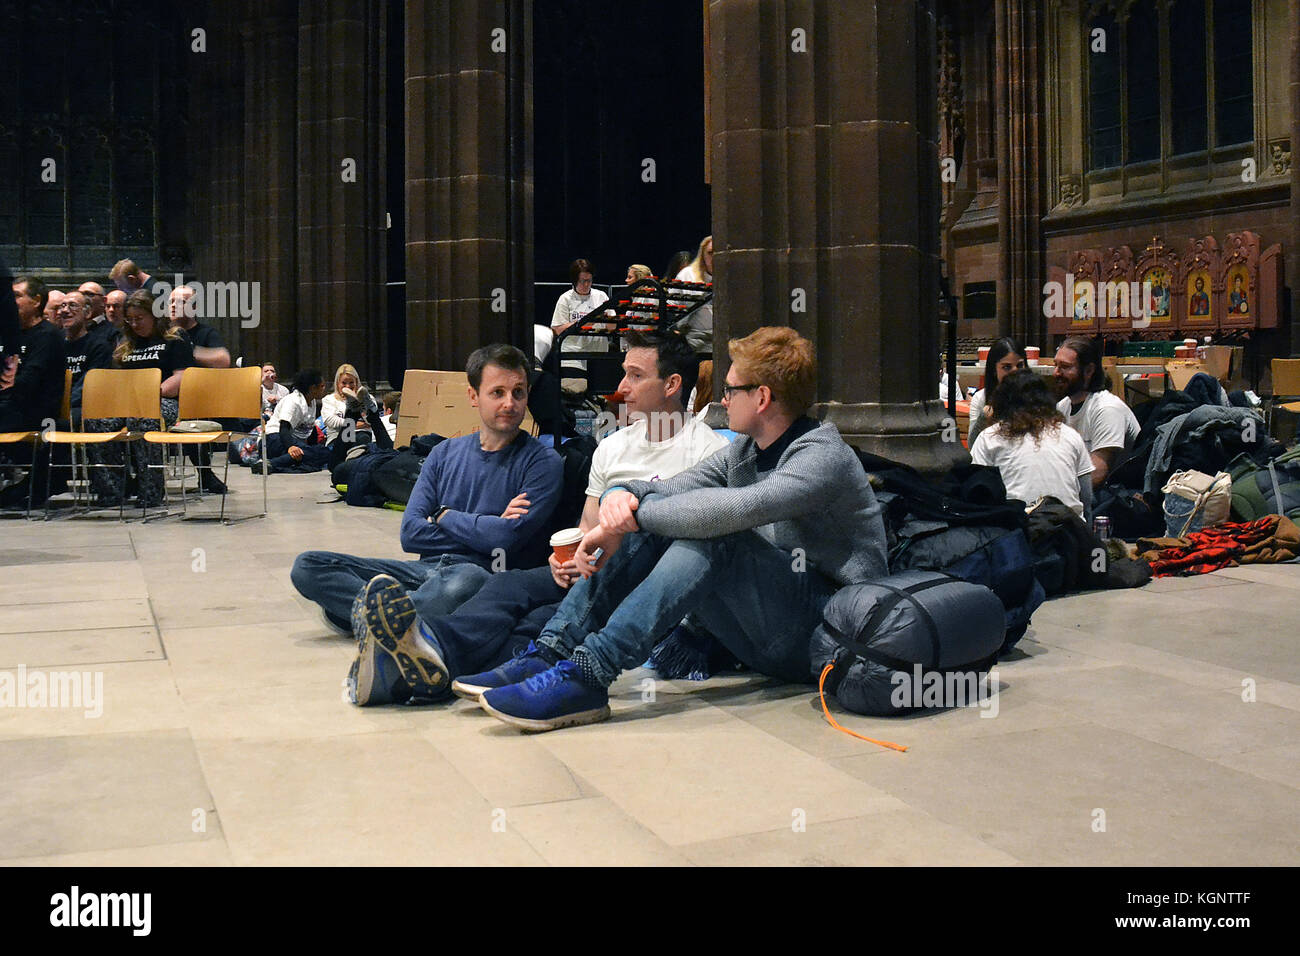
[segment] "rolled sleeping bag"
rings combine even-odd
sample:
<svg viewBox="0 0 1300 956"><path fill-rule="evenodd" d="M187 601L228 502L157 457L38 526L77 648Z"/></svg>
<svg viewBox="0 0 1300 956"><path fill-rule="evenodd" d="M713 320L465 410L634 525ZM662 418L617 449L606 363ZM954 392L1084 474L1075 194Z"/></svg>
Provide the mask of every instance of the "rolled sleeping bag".
<svg viewBox="0 0 1300 956"><path fill-rule="evenodd" d="M1005 611L1001 601L991 589L934 571L906 571L875 582L844 587L834 595L823 610L823 621L813 633L810 650L815 680L829 663L835 663L824 684L847 710L864 715L892 716L927 707L946 707L974 703L979 681L996 660L1005 635ZM938 681L944 692L930 694ZM953 700L953 689L964 699Z"/></svg>

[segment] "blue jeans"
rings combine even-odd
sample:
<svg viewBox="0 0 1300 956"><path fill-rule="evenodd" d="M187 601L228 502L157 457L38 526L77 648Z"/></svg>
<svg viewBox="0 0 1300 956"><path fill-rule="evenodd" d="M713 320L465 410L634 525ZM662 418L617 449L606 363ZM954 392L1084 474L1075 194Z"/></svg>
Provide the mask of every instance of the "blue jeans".
<svg viewBox="0 0 1300 956"><path fill-rule="evenodd" d="M418 614L425 620L449 613L477 592L491 576L491 572L460 555L444 555L416 560L402 560L367 558L327 551L309 551L298 555L291 570L291 579L299 593L320 605L333 623L346 630L351 630L351 609L356 596L368 581L378 574L389 574L398 580L408 591Z"/></svg>
<svg viewBox="0 0 1300 956"><path fill-rule="evenodd" d="M654 644L690 613L727 649L752 670L790 682L808 682L811 670L809 644L824 607L836 589L834 583L752 531L711 539L670 539L645 533L629 534L598 574L575 583L537 642L580 665L586 679L608 687L621 671L643 663Z"/></svg>
<svg viewBox="0 0 1300 956"><path fill-rule="evenodd" d="M567 592L555 583L548 566L531 569L512 570L493 574L474 595L452 612L436 617L421 616L422 620L435 636L451 678L493 669L509 660L514 654L527 648L529 642L537 638Z"/></svg>

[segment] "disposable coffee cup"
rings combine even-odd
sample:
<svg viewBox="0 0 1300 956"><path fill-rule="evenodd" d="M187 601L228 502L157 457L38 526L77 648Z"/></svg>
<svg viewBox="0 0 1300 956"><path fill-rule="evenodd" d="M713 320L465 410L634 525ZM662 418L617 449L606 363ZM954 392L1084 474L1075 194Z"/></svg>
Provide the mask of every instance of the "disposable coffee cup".
<svg viewBox="0 0 1300 956"><path fill-rule="evenodd" d="M1026 364L1030 366L1035 366L1039 363L1040 351L1039 347L1026 346L1025 353Z"/></svg>
<svg viewBox="0 0 1300 956"><path fill-rule="evenodd" d="M562 564L573 560L578 546L584 536L580 528L572 528L559 531L550 537L550 544L556 556L558 562Z"/></svg>

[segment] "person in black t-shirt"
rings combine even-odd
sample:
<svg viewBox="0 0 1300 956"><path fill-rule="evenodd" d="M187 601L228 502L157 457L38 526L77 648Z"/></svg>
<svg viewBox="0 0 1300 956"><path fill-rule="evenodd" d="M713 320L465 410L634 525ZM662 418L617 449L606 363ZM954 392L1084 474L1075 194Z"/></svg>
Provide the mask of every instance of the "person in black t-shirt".
<svg viewBox="0 0 1300 956"><path fill-rule="evenodd" d="M206 367L227 368L231 366L231 356L220 335L214 327L197 322L193 300L195 293L193 288L181 284L169 294L168 310L172 323L190 343L194 352L195 364Z"/></svg>
<svg viewBox="0 0 1300 956"><path fill-rule="evenodd" d="M110 272L110 278L119 290L129 295L141 290L146 291L155 298L165 290L167 284L153 277L141 269L130 259L124 259L117 262Z"/></svg>
<svg viewBox="0 0 1300 956"><path fill-rule="evenodd" d="M213 327L196 322L194 301L195 289L181 284L169 293L168 310L172 325L191 346L194 354L194 365L215 368L230 368L231 357L220 336ZM202 488L216 494L224 494L227 488L211 469L212 449L210 445L186 447L186 455L196 466ZM236 428L238 424L233 419L219 422L223 427Z"/></svg>
<svg viewBox="0 0 1300 956"><path fill-rule="evenodd" d="M141 289L128 296L123 337L113 353L114 366L125 369L158 368L161 372L160 409L167 424L174 424L177 418L178 402L182 370L195 364L191 347L170 324L168 319L155 314L153 296ZM162 446L149 445L142 449L133 447L132 461L138 485L139 503L145 507L161 504L163 494L163 477L160 469L145 466L162 464ZM160 428L158 420L126 419L86 419L86 430L112 431L123 427L141 431ZM104 447L106 461L121 463L121 444L111 444ZM115 496L100 495L97 504L111 506L119 504Z"/></svg>
<svg viewBox="0 0 1300 956"><path fill-rule="evenodd" d="M66 365L63 335L51 324L43 320L44 286L36 279L20 275L12 284L15 304L19 310L18 365L14 372L0 376L0 431L39 430L47 420L54 421L62 401L64 372ZM33 461L31 444L5 446L0 452L8 463L32 466L32 507L43 505L47 455L36 455ZM26 492L18 485L0 492L0 505L19 505L26 500Z"/></svg>
<svg viewBox="0 0 1300 956"><path fill-rule="evenodd" d="M60 309L60 316L65 333L66 367L72 374L71 400L72 418L74 424L80 420L81 397L85 371L94 368L111 368L113 360L112 350L105 338L92 332L88 326L91 311L82 293L74 292L67 295Z"/></svg>

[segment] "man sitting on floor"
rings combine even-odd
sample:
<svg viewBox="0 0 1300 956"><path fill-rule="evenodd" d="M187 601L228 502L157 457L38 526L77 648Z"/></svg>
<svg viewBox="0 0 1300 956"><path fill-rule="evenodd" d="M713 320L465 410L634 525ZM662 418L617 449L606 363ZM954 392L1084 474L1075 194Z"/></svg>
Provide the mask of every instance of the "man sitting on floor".
<svg viewBox="0 0 1300 956"><path fill-rule="evenodd" d="M438 650L447 670L432 683L421 676L418 697L445 696L448 680L457 695L477 700L485 687L514 682L504 679L517 659L511 655L525 650L552 616L578 574L576 562L560 563L552 552L548 567L494 574L475 595L450 614L430 618L419 614L399 581L381 575L365 587L364 596L387 588L386 616L366 615L367 632L358 635L360 652L347 682L353 702L361 705L387 703L412 698L412 685L402 677L399 654L416 661L422 653L413 636L419 629ZM696 382L698 358L680 335L654 338L635 333L627 337L628 347L623 363L625 375L618 387L633 423L601 441L593 455L580 528L585 533L598 523L599 499L606 490L634 479L658 481L679 473L727 446L728 440L685 412L685 402ZM501 674L474 674L504 664Z"/></svg>
<svg viewBox="0 0 1300 956"><path fill-rule="evenodd" d="M1130 454L1141 429L1133 412L1122 399L1108 391L1108 379L1102 366L1100 349L1092 339L1071 336L1063 342L1055 355L1055 376L1058 392L1064 395L1056 407L1068 423L1079 432L1090 455L1094 470L1090 476L1093 489L1100 487L1108 475L1123 463Z"/></svg>
<svg viewBox="0 0 1300 956"><path fill-rule="evenodd" d="M603 495L599 523L584 535L575 559L582 574L517 670L534 676L483 692L480 705L496 717L527 730L548 730L608 718L608 688L622 670L642 664L656 639L690 613L730 652L749 668L790 682L811 680L810 637L836 587L887 575L885 533L880 509L858 458L832 424L819 425L804 414L815 394L815 362L811 343L788 328L763 328L728 345L732 361L724 393L731 428L743 436L724 450L665 482L629 481ZM434 669L443 667L439 648L417 633L418 662L428 683L436 683ZM400 604L381 589L366 597L379 615Z"/></svg>
<svg viewBox="0 0 1300 956"><path fill-rule="evenodd" d="M326 619L338 628L362 634L352 609L358 592L377 574L391 575L411 590L416 609L429 618L450 612L475 593L490 576L494 560L504 560L506 567L531 567L542 562L548 541L541 535L560 497L563 467L557 454L520 430L527 406L527 358L516 347L498 344L476 349L467 362L470 403L479 410L480 431L440 442L424 462L401 522L401 547L420 556L416 561L369 558L313 550L297 556L290 575L299 592L322 606Z"/></svg>

